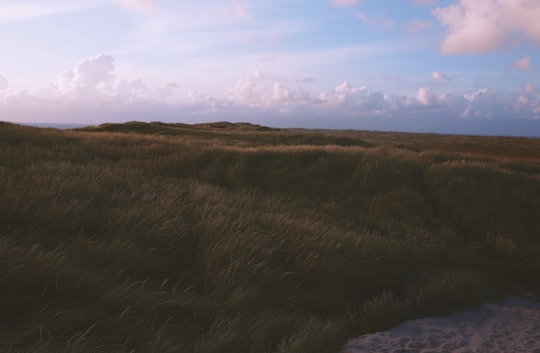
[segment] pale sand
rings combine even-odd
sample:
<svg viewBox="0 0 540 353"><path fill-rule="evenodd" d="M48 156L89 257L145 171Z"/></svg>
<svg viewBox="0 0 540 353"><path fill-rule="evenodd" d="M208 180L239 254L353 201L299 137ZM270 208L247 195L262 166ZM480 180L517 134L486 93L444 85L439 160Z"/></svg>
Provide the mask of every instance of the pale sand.
<svg viewBox="0 0 540 353"><path fill-rule="evenodd" d="M540 353L540 302L513 297L494 304L486 304L475 310L462 311L445 317L424 318L408 321L390 330L366 335L351 340L346 344L344 353L368 353L372 352L383 353L474 353Z"/></svg>

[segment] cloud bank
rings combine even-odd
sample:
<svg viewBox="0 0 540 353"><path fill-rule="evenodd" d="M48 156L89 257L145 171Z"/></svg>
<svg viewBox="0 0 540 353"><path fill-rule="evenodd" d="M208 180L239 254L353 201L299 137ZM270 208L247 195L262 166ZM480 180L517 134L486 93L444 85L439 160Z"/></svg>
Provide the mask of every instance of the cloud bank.
<svg viewBox="0 0 540 353"><path fill-rule="evenodd" d="M419 87L415 95L396 94L389 92L374 91L363 85L354 85L347 81L339 83L333 88L317 92L305 92L299 83L267 77L262 71L256 70L231 83L230 90L220 95L214 95L183 90L179 83L169 83L157 86L148 85L141 79L126 79L116 77L115 58L102 54L81 61L72 68L64 71L55 82L46 87L22 88L10 87L6 78L0 75L0 120L44 122L71 122L94 123L135 120L152 120L194 122L219 120L250 121L268 125L289 127L293 126L421 131L492 133L503 134L526 134L529 128L515 129L516 126L540 125L540 96L531 82L526 83L513 94L503 94L487 88L476 88L460 93L440 93L432 87L441 87L436 83L447 82L452 79L442 72L432 72L431 81L434 86ZM476 130L459 131L458 125L465 129L467 125L477 126ZM490 130L490 126L499 126L494 131Z"/></svg>

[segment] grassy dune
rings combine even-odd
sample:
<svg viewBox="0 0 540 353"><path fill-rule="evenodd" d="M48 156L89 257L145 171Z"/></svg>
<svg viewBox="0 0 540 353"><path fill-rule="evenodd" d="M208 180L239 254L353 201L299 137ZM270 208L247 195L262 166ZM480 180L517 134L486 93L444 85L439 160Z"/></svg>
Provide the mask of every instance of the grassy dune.
<svg viewBox="0 0 540 353"><path fill-rule="evenodd" d="M197 353L240 352L267 353L338 352L348 338L386 328L411 318L445 313L521 291L540 292L540 140L530 139L348 131L280 130L248 124L219 123L196 125L151 123L106 124L97 127L66 131L32 128L0 122L0 352L193 352Z"/></svg>

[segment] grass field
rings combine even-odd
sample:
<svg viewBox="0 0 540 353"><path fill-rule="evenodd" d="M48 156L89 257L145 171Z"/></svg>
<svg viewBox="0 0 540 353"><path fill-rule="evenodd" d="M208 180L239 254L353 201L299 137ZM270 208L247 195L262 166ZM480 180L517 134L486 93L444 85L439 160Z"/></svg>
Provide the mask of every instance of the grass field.
<svg viewBox="0 0 540 353"><path fill-rule="evenodd" d="M133 122L73 130L38 129L0 122L0 352L124 352L267 353L338 352L348 338L386 328L412 318L445 313L521 291L540 293L540 139L412 134L358 131L282 130L247 124L218 123L195 125Z"/></svg>

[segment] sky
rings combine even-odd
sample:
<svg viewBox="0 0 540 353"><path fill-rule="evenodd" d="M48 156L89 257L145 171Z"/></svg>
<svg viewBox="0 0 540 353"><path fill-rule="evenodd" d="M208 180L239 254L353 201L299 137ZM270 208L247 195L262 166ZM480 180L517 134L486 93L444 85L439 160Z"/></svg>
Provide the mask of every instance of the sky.
<svg viewBox="0 0 540 353"><path fill-rule="evenodd" d="M193 123L212 121L245 121L269 126L402 131L498 135L540 136L540 0L208 0L200 1L154 0L0 0L0 120L18 122L76 123L95 124L106 122L153 121Z"/></svg>

